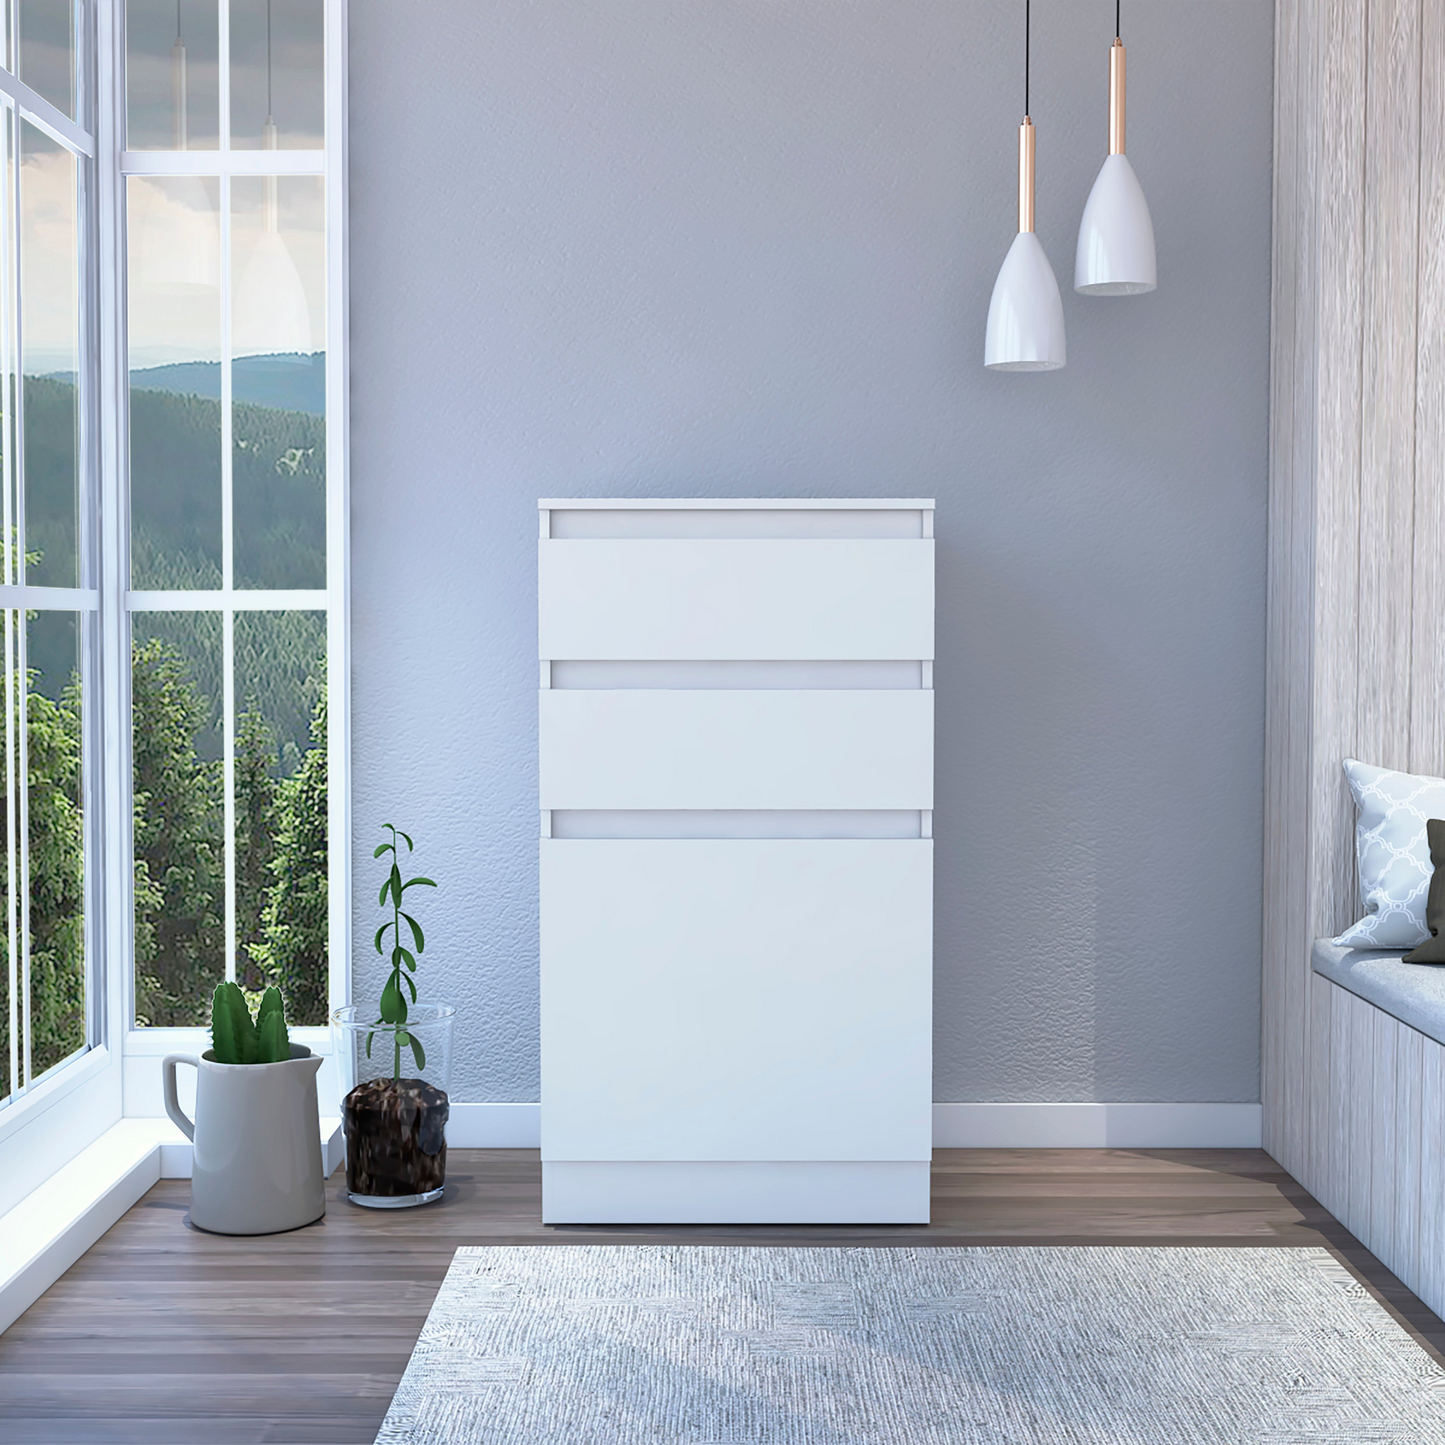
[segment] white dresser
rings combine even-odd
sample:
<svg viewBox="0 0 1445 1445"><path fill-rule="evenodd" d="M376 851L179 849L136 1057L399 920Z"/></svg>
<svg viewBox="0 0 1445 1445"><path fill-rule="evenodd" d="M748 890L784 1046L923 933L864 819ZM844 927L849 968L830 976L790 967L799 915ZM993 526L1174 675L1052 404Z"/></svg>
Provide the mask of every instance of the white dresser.
<svg viewBox="0 0 1445 1445"><path fill-rule="evenodd" d="M541 501L539 559L543 1219L551 1223L927 1222L931 1141L932 844L934 585L932 500L585 500Z"/></svg>

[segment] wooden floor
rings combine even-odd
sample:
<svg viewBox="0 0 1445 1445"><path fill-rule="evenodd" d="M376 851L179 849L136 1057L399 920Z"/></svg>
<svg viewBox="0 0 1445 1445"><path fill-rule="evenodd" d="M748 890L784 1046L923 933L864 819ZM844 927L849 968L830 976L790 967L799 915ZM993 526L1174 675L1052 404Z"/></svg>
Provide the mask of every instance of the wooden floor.
<svg viewBox="0 0 1445 1445"><path fill-rule="evenodd" d="M1261 1151L938 1151L934 1172L933 1224L927 1227L615 1228L543 1227L539 1222L540 1171L536 1151L453 1151L445 1200L421 1210L379 1214L347 1205L334 1176L325 1220L292 1234L240 1240L208 1235L189 1228L187 1182L161 1182L0 1339L0 1442L10 1445L69 1445L73 1442L142 1442L146 1445L319 1442L371 1443L453 1252L458 1245L487 1243L718 1242L932 1245L957 1243L1327 1245L1437 1358L1445 1344L1445 1326Z"/></svg>

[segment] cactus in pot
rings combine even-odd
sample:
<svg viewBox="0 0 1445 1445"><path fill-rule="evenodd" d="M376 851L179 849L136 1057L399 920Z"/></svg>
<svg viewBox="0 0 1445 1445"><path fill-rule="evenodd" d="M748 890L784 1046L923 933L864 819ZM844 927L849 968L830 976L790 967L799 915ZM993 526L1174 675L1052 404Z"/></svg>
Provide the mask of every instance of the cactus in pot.
<svg viewBox="0 0 1445 1445"><path fill-rule="evenodd" d="M214 990L212 1010L212 1057L215 1062L227 1064L247 1064L283 1062L290 1058L289 1038L284 1016L284 1002L278 989L273 986L265 989L254 1023L242 989L233 982L223 982Z"/></svg>
<svg viewBox="0 0 1445 1445"><path fill-rule="evenodd" d="M322 1216L326 1205L315 1078L322 1059L289 1039L282 996L274 986L265 990L254 1020L243 991L233 982L222 982L214 991L212 1005L212 1048L201 1057L173 1054L163 1060L162 1073L167 1114L193 1142L191 1223L200 1229L227 1234L261 1234L296 1228ZM176 1069L182 1062L198 1069L195 1118L188 1117L179 1104Z"/></svg>

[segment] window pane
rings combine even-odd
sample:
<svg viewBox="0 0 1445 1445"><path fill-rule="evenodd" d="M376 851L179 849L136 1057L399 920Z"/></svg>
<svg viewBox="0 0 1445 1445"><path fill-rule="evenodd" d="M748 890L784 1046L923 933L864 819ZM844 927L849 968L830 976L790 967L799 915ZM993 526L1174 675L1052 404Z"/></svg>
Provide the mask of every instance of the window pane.
<svg viewBox="0 0 1445 1445"><path fill-rule="evenodd" d="M234 149L319 149L324 145L324 9L322 0L230 0L231 144Z"/></svg>
<svg viewBox="0 0 1445 1445"><path fill-rule="evenodd" d="M225 930L221 739L222 627L218 612L134 614L132 688L135 886L135 999L137 1024L160 1026L202 1025L208 1022L210 996L225 974Z"/></svg>
<svg viewBox="0 0 1445 1445"><path fill-rule="evenodd" d="M325 226L323 181L318 177L239 177L232 181L233 345L233 429L234 577L236 587L323 587L325 583L325 353Z"/></svg>
<svg viewBox="0 0 1445 1445"><path fill-rule="evenodd" d="M222 578L222 476L219 180L195 177L131 177L128 182L132 586L142 589L218 587Z"/></svg>
<svg viewBox="0 0 1445 1445"><path fill-rule="evenodd" d="M131 150L216 149L219 113L218 8L215 0L126 0L127 87L127 144Z"/></svg>
<svg viewBox="0 0 1445 1445"><path fill-rule="evenodd" d="M79 617L76 613L43 611L31 614L26 624L28 677L26 754L28 832L30 1033L32 1079L86 1047L86 978L84 924L84 845Z"/></svg>
<svg viewBox="0 0 1445 1445"><path fill-rule="evenodd" d="M34 585L78 586L77 561L78 453L78 273L77 170L74 156L28 122L22 121L20 188L21 222L21 317L24 424L23 435L26 561L26 580Z"/></svg>
<svg viewBox="0 0 1445 1445"><path fill-rule="evenodd" d="M234 623L236 722L235 766L237 977L243 988L255 990L274 982L286 996L288 1019L295 1024L321 1025L326 1022L328 993L327 800L324 612L237 612Z"/></svg>
<svg viewBox="0 0 1445 1445"><path fill-rule="evenodd" d="M17 0L15 14L18 37L18 77L72 119L76 118L74 0Z"/></svg>

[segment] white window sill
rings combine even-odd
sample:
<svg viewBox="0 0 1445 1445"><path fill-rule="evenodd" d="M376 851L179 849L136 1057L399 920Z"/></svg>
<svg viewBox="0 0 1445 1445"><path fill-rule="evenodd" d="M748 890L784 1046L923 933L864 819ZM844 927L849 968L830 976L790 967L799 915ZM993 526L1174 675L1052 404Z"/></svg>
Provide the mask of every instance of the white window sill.
<svg viewBox="0 0 1445 1445"><path fill-rule="evenodd" d="M169 1053L180 1052L200 1054L211 1047L210 1031L205 1028L148 1028L128 1030L124 1036L123 1049L124 1056L163 1056ZM300 1027L288 1028L288 1036L291 1042L309 1047L314 1054L329 1056L334 1052L334 1039L328 1027Z"/></svg>
<svg viewBox="0 0 1445 1445"><path fill-rule="evenodd" d="M0 1219L0 1332L7 1328L69 1268L161 1178L190 1178L192 1145L169 1119L122 1119ZM323 1166L328 1178L342 1159L344 1147L340 1119L322 1117Z"/></svg>
<svg viewBox="0 0 1445 1445"><path fill-rule="evenodd" d="M33 1121L39 1112L50 1107L99 1074L112 1062L109 1051L102 1046L95 1046L8 1103L0 1114L0 1142Z"/></svg>

